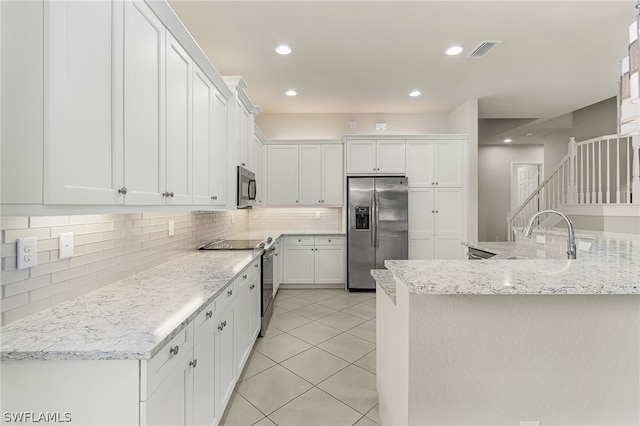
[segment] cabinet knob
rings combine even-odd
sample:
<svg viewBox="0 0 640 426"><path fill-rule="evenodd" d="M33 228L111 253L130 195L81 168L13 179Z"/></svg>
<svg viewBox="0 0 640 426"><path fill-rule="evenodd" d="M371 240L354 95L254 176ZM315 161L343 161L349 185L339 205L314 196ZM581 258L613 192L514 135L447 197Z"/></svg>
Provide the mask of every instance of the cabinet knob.
<svg viewBox="0 0 640 426"><path fill-rule="evenodd" d="M207 319L208 318L212 318L213 312L211 311L207 311L205 315Z"/></svg>
<svg viewBox="0 0 640 426"><path fill-rule="evenodd" d="M244 276L243 274L243 279L246 279L247 277L246 273Z"/></svg>
<svg viewBox="0 0 640 426"><path fill-rule="evenodd" d="M217 200L218 197L214 195L215 196L211 196L211 200Z"/></svg>
<svg viewBox="0 0 640 426"><path fill-rule="evenodd" d="M440 211L436 210L435 213L438 213Z"/></svg>
<svg viewBox="0 0 640 426"><path fill-rule="evenodd" d="M298 203L300 201L296 200L295 202Z"/></svg>
<svg viewBox="0 0 640 426"><path fill-rule="evenodd" d="M435 182L432 182L432 185L435 185Z"/></svg>
<svg viewBox="0 0 640 426"><path fill-rule="evenodd" d="M432 213L435 213L435 210L432 210Z"/></svg>
<svg viewBox="0 0 640 426"><path fill-rule="evenodd" d="M436 182L435 185L438 185L438 182Z"/></svg>
<svg viewBox="0 0 640 426"><path fill-rule="evenodd" d="M191 367L196 368L197 364L197 359L195 359L191 361L190 360L189 364Z"/></svg>
<svg viewBox="0 0 640 426"><path fill-rule="evenodd" d="M171 348L170 349L170 355L174 356L178 354L179 350L179 346L177 345Z"/></svg>
<svg viewBox="0 0 640 426"><path fill-rule="evenodd" d="M245 163L241 163L241 166L245 167L247 165Z"/></svg>
<svg viewBox="0 0 640 426"><path fill-rule="evenodd" d="M250 286L250 290L253 290L255 288L255 284L253 284Z"/></svg>
<svg viewBox="0 0 640 426"><path fill-rule="evenodd" d="M218 327L218 330L222 331L224 328L224 327L223 323L220 323Z"/></svg>
<svg viewBox="0 0 640 426"><path fill-rule="evenodd" d="M228 290L227 293L228 296L231 296L233 294L233 290Z"/></svg>
<svg viewBox="0 0 640 426"><path fill-rule="evenodd" d="M126 195L127 191L128 191L126 187L123 187L119 189L118 192L123 195Z"/></svg>
<svg viewBox="0 0 640 426"><path fill-rule="evenodd" d="M164 192L162 195L165 197L171 198L174 197L174 193L172 192Z"/></svg>
<svg viewBox="0 0 640 426"><path fill-rule="evenodd" d="M331 238L330 240L329 238L328 242L332 242Z"/></svg>

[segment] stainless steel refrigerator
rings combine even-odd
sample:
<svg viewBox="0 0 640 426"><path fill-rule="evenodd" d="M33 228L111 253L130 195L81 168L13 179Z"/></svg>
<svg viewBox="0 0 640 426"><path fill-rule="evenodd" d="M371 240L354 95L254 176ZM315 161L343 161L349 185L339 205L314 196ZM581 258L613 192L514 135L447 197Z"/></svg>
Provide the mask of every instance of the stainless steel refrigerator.
<svg viewBox="0 0 640 426"><path fill-rule="evenodd" d="M407 177L348 177L347 184L348 210L347 216L348 230L348 268L347 285L349 290L362 290L375 289L375 282L370 274L370 269L383 269L385 260L408 258L408 206Z"/></svg>

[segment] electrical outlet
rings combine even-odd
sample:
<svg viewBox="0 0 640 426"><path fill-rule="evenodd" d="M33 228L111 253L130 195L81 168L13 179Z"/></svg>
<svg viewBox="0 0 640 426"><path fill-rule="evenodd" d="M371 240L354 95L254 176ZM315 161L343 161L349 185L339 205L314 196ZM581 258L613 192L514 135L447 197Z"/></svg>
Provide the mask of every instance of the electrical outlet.
<svg viewBox="0 0 640 426"><path fill-rule="evenodd" d="M74 252L73 254L74 239L72 231L65 233L59 233L59 259L63 259L73 257Z"/></svg>
<svg viewBox="0 0 640 426"><path fill-rule="evenodd" d="M321 213L319 212L315 212L315 219L320 219L321 215Z"/></svg>
<svg viewBox="0 0 640 426"><path fill-rule="evenodd" d="M170 220L168 224L168 234L170 237L175 235L175 225L174 220Z"/></svg>
<svg viewBox="0 0 640 426"><path fill-rule="evenodd" d="M17 269L23 269L30 268L37 265L37 237L30 237L28 238L21 238L17 240Z"/></svg>

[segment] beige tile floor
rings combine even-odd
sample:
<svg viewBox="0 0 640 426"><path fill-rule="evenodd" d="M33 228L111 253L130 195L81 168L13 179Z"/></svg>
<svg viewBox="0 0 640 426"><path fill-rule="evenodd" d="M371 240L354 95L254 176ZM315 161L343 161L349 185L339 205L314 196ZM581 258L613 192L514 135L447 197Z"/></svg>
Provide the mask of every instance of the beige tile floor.
<svg viewBox="0 0 640 426"><path fill-rule="evenodd" d="M242 374L221 421L221 425L337 426L344 425L368 426L381 424L378 414L375 369L376 360L375 331L375 292L351 293L343 290L320 289L316 290L280 290L275 299L274 312L266 337L259 338Z"/></svg>

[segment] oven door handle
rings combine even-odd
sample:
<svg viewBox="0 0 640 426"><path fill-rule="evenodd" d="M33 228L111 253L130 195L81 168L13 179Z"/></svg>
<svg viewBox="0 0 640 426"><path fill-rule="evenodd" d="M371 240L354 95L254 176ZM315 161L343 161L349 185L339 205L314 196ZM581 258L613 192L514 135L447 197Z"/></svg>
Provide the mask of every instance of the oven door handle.
<svg viewBox="0 0 640 426"><path fill-rule="evenodd" d="M275 254L275 247L271 247L270 249L266 251L263 255L263 259L268 259L274 256Z"/></svg>

